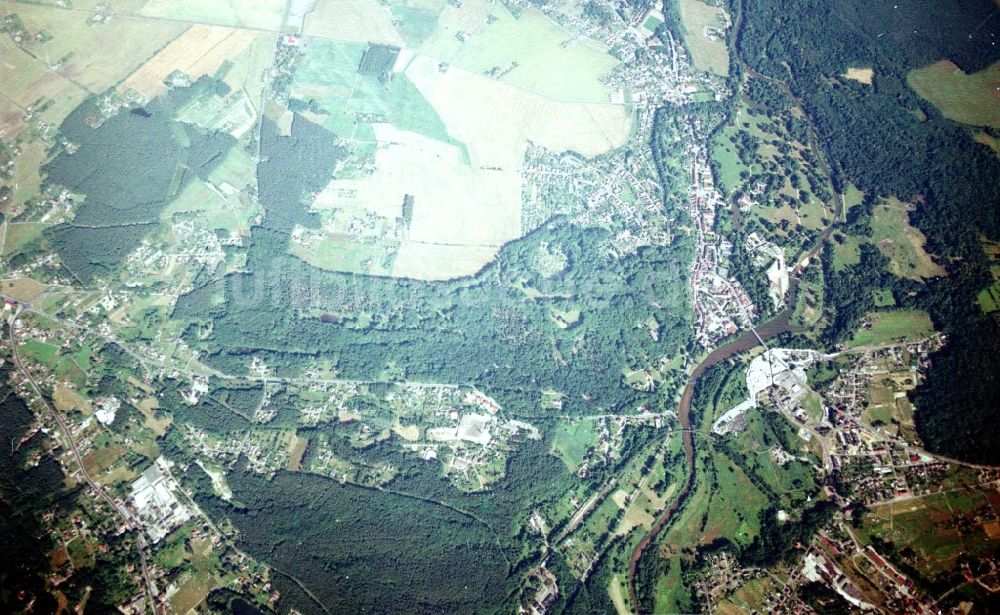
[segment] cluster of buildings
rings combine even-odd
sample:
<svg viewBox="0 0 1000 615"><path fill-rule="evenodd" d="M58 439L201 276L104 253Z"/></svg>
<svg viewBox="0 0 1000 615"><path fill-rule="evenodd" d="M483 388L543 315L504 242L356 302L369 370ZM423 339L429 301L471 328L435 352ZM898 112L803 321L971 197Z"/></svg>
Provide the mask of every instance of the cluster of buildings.
<svg viewBox="0 0 1000 615"><path fill-rule="evenodd" d="M172 531L190 520L194 515L190 508L179 500L176 494L180 492L180 488L169 472L169 463L163 457L159 457L140 476L132 485L130 495L126 501L125 509L131 514L133 519L148 535L154 544L160 541Z"/></svg>
<svg viewBox="0 0 1000 615"><path fill-rule="evenodd" d="M693 303L696 317L695 330L697 340L706 347L721 339L751 326L757 314L757 309L742 286L728 271L727 266L733 247L729 241L714 231L716 211L724 204L721 194L715 189L712 171L706 161L707 157L702 145L691 145L697 150L692 157L690 196L690 212L696 238L696 254L691 273L691 282L693 290Z"/></svg>
<svg viewBox="0 0 1000 615"><path fill-rule="evenodd" d="M245 432L223 436L206 432L187 424L182 427L183 437L191 449L203 457L223 466L230 467L242 457L246 460L248 470L262 474L273 475L277 470L288 466L289 454L288 449L282 442L281 432L270 430L249 430Z"/></svg>
<svg viewBox="0 0 1000 615"><path fill-rule="evenodd" d="M905 393L918 385L929 363L928 355L944 344L943 336L935 335L929 338L843 356L847 361L838 375L822 392L833 428L828 438L833 469L850 477L852 496L855 500L869 504L922 495L941 488L940 478L945 466L916 446L911 419L904 416L913 412Z"/></svg>
<svg viewBox="0 0 1000 615"><path fill-rule="evenodd" d="M189 263L213 267L226 259L222 244L217 234L211 230L195 223L191 218L176 216L172 223L172 231L177 240L167 245L152 239L146 239L125 259L125 266L132 285L139 285L141 280L148 276L162 277L172 271L180 264Z"/></svg>

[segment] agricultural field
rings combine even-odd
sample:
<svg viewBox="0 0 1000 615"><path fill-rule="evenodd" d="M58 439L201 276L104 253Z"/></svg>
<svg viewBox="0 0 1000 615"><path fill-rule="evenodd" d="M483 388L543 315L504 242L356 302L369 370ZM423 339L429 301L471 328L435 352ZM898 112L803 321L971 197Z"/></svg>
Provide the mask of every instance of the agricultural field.
<svg viewBox="0 0 1000 615"><path fill-rule="evenodd" d="M942 61L926 67L911 71L907 76L908 83L919 95L930 102L941 111L944 116L955 121L975 126L989 126L1000 129L1000 62L973 74L966 74L952 62Z"/></svg>
<svg viewBox="0 0 1000 615"><path fill-rule="evenodd" d="M580 104L557 102L519 88L454 68L441 73L437 63L427 56L416 56L406 71L406 75L437 111L452 137L467 144L472 165L514 169L519 168L527 140L556 152L575 151L587 158L621 146L626 142L632 118L624 107L604 104ZM491 112L491 122L482 121L486 109Z"/></svg>
<svg viewBox="0 0 1000 615"><path fill-rule="evenodd" d="M903 501L874 506L865 517L862 535L869 540L873 537L897 545L896 557L911 570L915 570L928 583L949 578L957 568L960 558L994 557L1000 547L1000 523L997 512L1000 496L994 484L979 485L960 485L956 488Z"/></svg>
<svg viewBox="0 0 1000 615"><path fill-rule="evenodd" d="M6 35L0 38L0 55L4 59L0 66L0 120L0 137L9 142L27 126L24 121L25 109L46 103L50 105L41 116L54 125L59 122L87 97L87 92L63 76L53 72L43 63L16 46Z"/></svg>
<svg viewBox="0 0 1000 615"><path fill-rule="evenodd" d="M680 15L685 32L685 43L690 51L694 67L700 70L726 76L729 72L729 56L723 32L729 26L729 18L723 9L699 0L679 0Z"/></svg>
<svg viewBox="0 0 1000 615"><path fill-rule="evenodd" d="M536 8L529 8L516 18L500 3L491 3L486 0L471 0L456 8L449 5L443 9L433 35L420 46L421 53L478 74L493 76L502 81L554 100L569 102L608 102L612 91L599 78L611 71L621 63L610 54L606 45L590 39L574 37L573 33L552 21Z"/></svg>
<svg viewBox="0 0 1000 615"><path fill-rule="evenodd" d="M148 0L139 11L140 15L184 22L193 22L214 24L242 28L251 28L275 30L280 28L286 4L285 0L256 0L250 4L239 0Z"/></svg>
<svg viewBox="0 0 1000 615"><path fill-rule="evenodd" d="M257 37L266 36L252 31L200 24L192 26L161 50L117 87L122 94L132 89L148 101L166 91L165 78L175 71L181 71L193 81L205 75L213 75L224 62L230 61L242 54Z"/></svg>
<svg viewBox="0 0 1000 615"><path fill-rule="evenodd" d="M345 41L370 42L401 46L405 43L393 24L394 16L389 6L374 0L317 0L313 9L305 18L303 34Z"/></svg>
<svg viewBox="0 0 1000 615"><path fill-rule="evenodd" d="M482 269L484 265L494 259L498 251L496 247L485 247L472 245L456 246L430 244L404 240L401 244L392 268L391 276L430 280L442 280L473 275Z"/></svg>
<svg viewBox="0 0 1000 615"><path fill-rule="evenodd" d="M559 102L453 65L444 70L428 55L358 42L313 40L294 76L289 96L312 106L308 116L345 140L359 166L370 165L369 171L343 173L316 196L311 208L324 216L323 232L302 231L290 252L323 269L430 279L445 279L473 274L493 258L501 246L521 235L522 160L529 140L558 152L573 150L590 157L617 147L626 141L632 120L625 108L603 104ZM381 53L378 67L368 67L375 52ZM486 112L492 115L491 123L481 121ZM409 202L409 212L404 216L403 203Z"/></svg>
<svg viewBox="0 0 1000 615"><path fill-rule="evenodd" d="M42 223L35 223L27 222L25 223L5 223L4 228L5 232L4 237L3 248L0 255L6 255L15 254L22 248L29 243L37 239L41 236L43 230L50 225Z"/></svg>
<svg viewBox="0 0 1000 615"><path fill-rule="evenodd" d="M931 335L934 331L933 324L926 313L920 310L897 310L886 312L876 312L869 315L870 324L859 330L848 343L848 347L854 347L875 344L904 339L909 340L918 340Z"/></svg>
<svg viewBox="0 0 1000 615"><path fill-rule="evenodd" d="M91 14L85 11L73 11L33 4L2 2L0 12L17 14L29 32L45 32L51 35L50 39L30 45L31 53L46 65L61 65L56 72L92 93L100 93L117 84L185 30L185 24L170 21L150 20L121 15L102 23L91 23Z"/></svg>

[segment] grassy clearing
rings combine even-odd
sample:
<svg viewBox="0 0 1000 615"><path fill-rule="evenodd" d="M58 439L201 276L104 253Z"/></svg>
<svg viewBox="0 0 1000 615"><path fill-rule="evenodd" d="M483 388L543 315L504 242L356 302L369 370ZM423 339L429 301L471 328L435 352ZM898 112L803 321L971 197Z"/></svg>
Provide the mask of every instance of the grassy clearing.
<svg viewBox="0 0 1000 615"><path fill-rule="evenodd" d="M833 263L835 271L840 271L849 266L860 263L860 247L862 240L855 236L841 236L844 241L834 244L834 254Z"/></svg>
<svg viewBox="0 0 1000 615"><path fill-rule="evenodd" d="M712 150L712 156L719 165L719 183L731 189L739 186L742 180L741 174L750 172L750 167L744 164L740 158L735 147L728 139L738 131L733 127L727 127L719 133Z"/></svg>
<svg viewBox="0 0 1000 615"><path fill-rule="evenodd" d="M919 310L900 310L888 312L877 312L870 315L871 325L858 331L848 343L848 347L854 347L871 344L875 344L904 339L909 340L917 340L932 334L934 330L932 322L926 312Z"/></svg>
<svg viewBox="0 0 1000 615"><path fill-rule="evenodd" d="M608 592L615 609L616 615L628 615L633 611L628 607L627 594L628 590L619 577L615 574L610 581L608 587Z"/></svg>
<svg viewBox="0 0 1000 615"><path fill-rule="evenodd" d="M41 363L53 367L59 351L58 346L35 340L29 340L24 342L20 349L21 354L33 361Z"/></svg>
<svg viewBox="0 0 1000 615"><path fill-rule="evenodd" d="M437 26L441 7L433 8L418 6L395 5L391 7L391 14L394 19L396 29L407 45L411 47L418 47L433 34Z"/></svg>
<svg viewBox="0 0 1000 615"><path fill-rule="evenodd" d="M238 189L253 185L256 180L256 169L249 155L241 148L233 147L221 164L212 171L208 178L210 182L219 187L224 184L228 184Z"/></svg>
<svg viewBox="0 0 1000 615"><path fill-rule="evenodd" d="M992 136L985 133L977 133L974 138L977 142L988 146L1000 157L1000 140Z"/></svg>
<svg viewBox="0 0 1000 615"><path fill-rule="evenodd" d="M919 95L927 100L940 110L945 117L968 125L1000 127L1000 61L974 74L966 74L952 62L942 61L923 68L911 71L907 76L908 83Z"/></svg>
<svg viewBox="0 0 1000 615"><path fill-rule="evenodd" d="M977 301L984 312L989 313L1000 310L1000 284L995 284L990 287L981 291L977 297Z"/></svg>
<svg viewBox="0 0 1000 615"><path fill-rule="evenodd" d="M301 463L309 443L309 438L300 436L293 432L289 449L289 459L287 467L289 471L301 471Z"/></svg>
<svg viewBox="0 0 1000 615"><path fill-rule="evenodd" d="M594 420L580 420L574 424L564 423L557 428L553 441L553 451L564 463L571 472L576 470L589 450L594 437Z"/></svg>
<svg viewBox="0 0 1000 615"><path fill-rule="evenodd" d="M909 211L911 206L896 199L890 199L875 208L872 220L872 240L890 260L890 270L896 275L917 280L946 275L946 271L934 261L924 249L926 238L919 230L909 224Z"/></svg>
<svg viewBox="0 0 1000 615"><path fill-rule="evenodd" d="M692 62L697 69L725 76L729 74L729 64L728 49L723 38L710 38L706 34L706 28L723 28L728 22L722 9L697 0L679 0L680 15L685 31L685 41L692 57Z"/></svg>
<svg viewBox="0 0 1000 615"><path fill-rule="evenodd" d="M707 543L721 537L725 537L738 543L749 544L759 532L759 520L756 513L767 505L767 497L757 489L743 471L724 455L715 454L713 458L718 489L712 494L712 499L708 509L708 518L702 542Z"/></svg>

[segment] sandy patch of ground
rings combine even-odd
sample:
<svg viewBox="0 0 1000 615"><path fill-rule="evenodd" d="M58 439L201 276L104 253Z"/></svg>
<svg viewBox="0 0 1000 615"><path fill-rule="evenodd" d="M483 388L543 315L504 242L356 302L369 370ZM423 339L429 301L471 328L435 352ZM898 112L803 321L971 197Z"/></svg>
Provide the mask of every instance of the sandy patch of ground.
<svg viewBox="0 0 1000 615"><path fill-rule="evenodd" d="M863 68L849 67L844 75L845 78L853 80L866 85L872 85L874 77L874 70L871 68Z"/></svg>
<svg viewBox="0 0 1000 615"><path fill-rule="evenodd" d="M168 415L161 418L156 418L155 409L159 409L159 404L156 398L151 397L143 400L136 404L136 408L142 413L145 419L144 426L152 431L157 437L164 436L172 422Z"/></svg>

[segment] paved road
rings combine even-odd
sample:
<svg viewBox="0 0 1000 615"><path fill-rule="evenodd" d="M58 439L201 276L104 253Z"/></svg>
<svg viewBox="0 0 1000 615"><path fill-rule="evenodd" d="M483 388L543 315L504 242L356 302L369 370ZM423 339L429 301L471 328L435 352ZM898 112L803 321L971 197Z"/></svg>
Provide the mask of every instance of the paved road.
<svg viewBox="0 0 1000 615"><path fill-rule="evenodd" d="M53 419L59 426L78 465L80 473L89 487L117 513L128 527L135 531L138 545L137 551L139 555L147 600L153 612L157 612L155 599L156 593L149 575L145 540L142 535L142 530L133 523L130 516L125 509L106 493L102 487L96 483L86 470L81 455L70 430L60 414L51 406L28 370L24 368L20 360L16 335L16 323L20 313L20 309L8 319L12 358L15 366L22 374L33 390L39 400L46 408Z"/></svg>

